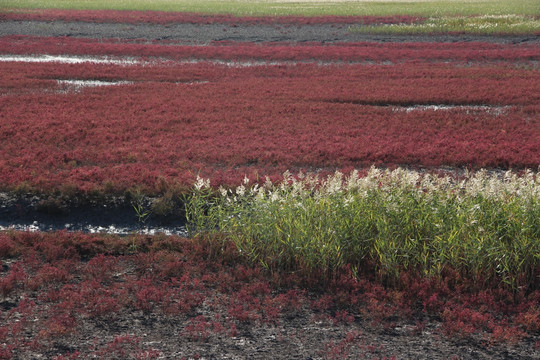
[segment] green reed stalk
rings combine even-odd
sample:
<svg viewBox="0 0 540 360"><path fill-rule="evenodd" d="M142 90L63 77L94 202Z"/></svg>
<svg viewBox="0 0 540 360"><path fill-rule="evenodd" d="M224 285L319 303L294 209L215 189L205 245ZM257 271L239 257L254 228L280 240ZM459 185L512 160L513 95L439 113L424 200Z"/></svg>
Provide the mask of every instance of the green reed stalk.
<svg viewBox="0 0 540 360"><path fill-rule="evenodd" d="M345 178L340 172L325 179L302 175L296 178L286 172L283 182L275 184L268 181L262 186L249 186L249 180L234 190L220 189L220 195L209 200L210 186L201 180L186 205L191 234L221 233L227 236L244 256L272 270L287 270L320 271L330 274L347 263L359 269L368 262L375 263L380 274L391 278L397 277L402 270L418 271L427 276L438 276L448 267L480 281L490 281L495 278L513 287L533 284L535 273L540 265L540 183L538 175L528 172L521 176L508 172L503 176L489 175L484 171L466 175L465 180L458 181L450 177L440 177L399 169L392 171L382 171L372 168L366 177L359 177L355 171Z"/></svg>

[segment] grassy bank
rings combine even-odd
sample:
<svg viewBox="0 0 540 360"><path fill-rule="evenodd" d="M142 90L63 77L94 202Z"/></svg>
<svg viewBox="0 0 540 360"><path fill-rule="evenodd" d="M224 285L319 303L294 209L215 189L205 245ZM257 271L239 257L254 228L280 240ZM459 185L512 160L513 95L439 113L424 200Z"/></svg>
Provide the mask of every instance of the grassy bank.
<svg viewBox="0 0 540 360"><path fill-rule="evenodd" d="M305 15L309 16L324 15L393 15L400 14L425 16L462 15L496 15L509 14L538 15L540 11L540 3L534 0L512 1L514 0L486 1L475 0L471 1L451 1L447 0L431 1L405 1L401 0L387 1L371 1L367 0L353 1L311 1L307 0L291 1L270 0L266 1L228 1L160 0L147 1L141 0L106 1L102 0L89 1L81 0L3 0L0 9L73 9L87 10L92 9L127 10L142 10L188 12L219 14L232 14L241 16L252 15L260 16L269 15Z"/></svg>
<svg viewBox="0 0 540 360"><path fill-rule="evenodd" d="M375 34L393 34L398 35L443 33L460 33L490 35L503 34L512 35L540 33L540 18L534 16L512 15L484 15L482 16L457 16L431 17L426 20L415 23L407 24L380 24L367 26L361 25L351 26L349 30L356 33Z"/></svg>
<svg viewBox="0 0 540 360"><path fill-rule="evenodd" d="M199 179L193 195L187 200L187 213L191 234L220 233L233 240L241 254L271 270L296 270L332 274L334 270L350 264L357 272L374 264L381 276L393 279L404 269L435 277L450 268L467 278L472 278L482 282L501 281L512 286L536 287L540 257L540 179L531 172L520 176L509 172L501 177L481 172L458 181L449 177L438 177L400 169L385 172L372 168L365 178L353 172L348 178L339 173L322 180L307 176L296 178L286 175L283 182L275 185L269 181L261 187L250 187L248 181L234 190L220 189L221 195L213 197L209 183Z"/></svg>

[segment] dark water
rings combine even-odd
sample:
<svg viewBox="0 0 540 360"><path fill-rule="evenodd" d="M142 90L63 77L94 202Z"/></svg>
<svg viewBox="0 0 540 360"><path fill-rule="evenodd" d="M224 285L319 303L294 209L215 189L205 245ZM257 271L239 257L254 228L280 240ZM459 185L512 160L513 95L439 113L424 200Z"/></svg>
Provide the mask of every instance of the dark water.
<svg viewBox="0 0 540 360"><path fill-rule="evenodd" d="M0 230L45 231L57 231L61 230L126 235L137 233L153 234L162 233L169 235L176 235L187 236L187 232L184 219L180 216L175 216L167 218L160 218L150 214L144 222L139 221L137 214L130 202L122 199L110 199L101 203L88 201L67 203L56 199L44 198L29 195L17 196L4 193L0 193Z"/></svg>

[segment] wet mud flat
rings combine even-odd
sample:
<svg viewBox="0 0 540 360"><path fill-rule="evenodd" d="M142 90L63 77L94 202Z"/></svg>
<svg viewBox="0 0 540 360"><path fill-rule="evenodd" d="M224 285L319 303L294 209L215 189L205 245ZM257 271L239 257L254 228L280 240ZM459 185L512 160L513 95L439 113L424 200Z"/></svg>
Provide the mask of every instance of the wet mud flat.
<svg viewBox="0 0 540 360"><path fill-rule="evenodd" d="M519 35L497 36L462 34L426 35L382 35L362 34L351 30L351 24L233 24L193 24L189 23L155 24L90 23L79 21L0 21L0 35L5 36L15 35L34 36L88 38L114 38L126 40L170 41L180 44L195 44L203 45L213 42L219 42L224 41L262 43L266 42L321 43L372 42L384 43L389 42L401 43L412 42L443 42L447 43L462 42L482 42L506 44L535 43L540 43L540 36L534 35Z"/></svg>

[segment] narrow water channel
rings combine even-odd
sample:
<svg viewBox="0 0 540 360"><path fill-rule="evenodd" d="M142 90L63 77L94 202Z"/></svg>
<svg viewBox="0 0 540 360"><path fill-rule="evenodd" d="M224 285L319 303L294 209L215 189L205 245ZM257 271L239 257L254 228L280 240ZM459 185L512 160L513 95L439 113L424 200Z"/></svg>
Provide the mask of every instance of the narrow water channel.
<svg viewBox="0 0 540 360"><path fill-rule="evenodd" d="M34 196L13 196L0 192L0 230L37 231L61 231L61 230L122 235L128 235L138 233L152 235L159 234L187 236L187 232L184 219L179 215L165 218L149 215L144 222L139 221L137 214L129 202L121 201L111 201L101 204L86 203L82 204L71 204L67 206L54 206L54 202L48 202Z"/></svg>

